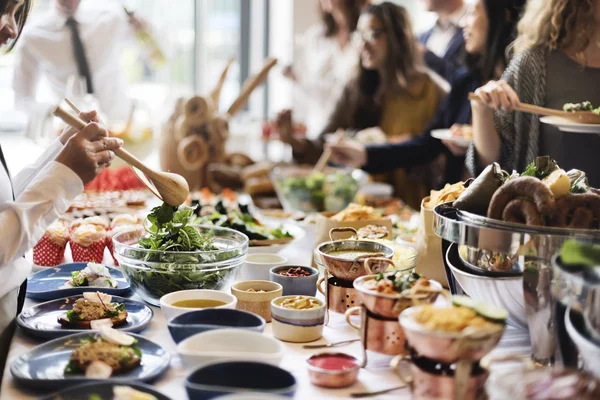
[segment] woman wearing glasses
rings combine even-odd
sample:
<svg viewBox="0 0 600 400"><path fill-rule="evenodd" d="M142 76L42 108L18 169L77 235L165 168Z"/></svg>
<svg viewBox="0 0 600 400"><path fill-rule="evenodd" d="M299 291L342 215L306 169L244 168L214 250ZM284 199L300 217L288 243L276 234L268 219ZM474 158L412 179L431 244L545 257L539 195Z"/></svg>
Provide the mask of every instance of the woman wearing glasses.
<svg viewBox="0 0 600 400"><path fill-rule="evenodd" d="M341 129L364 133L369 128L378 127L388 140L405 140L422 131L432 119L445 93L426 72L416 39L413 35L412 25L405 9L389 2L369 6L361 15L354 38L360 47L360 64L357 75L348 83L331 116L327 125L317 141L310 141L294 137L293 133L290 112L285 110L278 117L277 126L281 139L292 146L294 158L300 163L311 164L315 162L322 152L325 134ZM428 190L420 178L411 177L403 171L395 171L378 178L395 186L397 196L402 198L409 204L416 206Z"/></svg>
<svg viewBox="0 0 600 400"><path fill-rule="evenodd" d="M92 121L81 131L67 130L61 134L32 166L24 169L11 180L0 144L0 363L3 364L13 332L12 323L24 296L23 284L31 270L31 264L25 261L22 255L40 239L47 227L65 212L74 198L82 192L85 185L109 165L114 156L113 151L122 145L121 139L109 138L107 131ZM10 42L14 44L21 32L33 0L0 0L0 48ZM90 121L95 120L95 112L80 114L81 118Z"/></svg>

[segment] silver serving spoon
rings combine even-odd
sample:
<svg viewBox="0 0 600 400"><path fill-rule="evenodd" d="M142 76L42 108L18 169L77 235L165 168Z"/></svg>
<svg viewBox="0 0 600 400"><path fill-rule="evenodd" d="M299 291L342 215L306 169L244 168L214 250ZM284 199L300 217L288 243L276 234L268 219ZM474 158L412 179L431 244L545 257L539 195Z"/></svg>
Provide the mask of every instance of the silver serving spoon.
<svg viewBox="0 0 600 400"><path fill-rule="evenodd" d="M353 340L349 340L331 343L326 344L308 345L303 345L304 350L305 349L315 349L328 348L342 346L352 343L360 341L360 339L351 339Z"/></svg>
<svg viewBox="0 0 600 400"><path fill-rule="evenodd" d="M371 392L362 392L352 393L349 395L353 398L362 398L371 397L388 393L405 388L407 386L405 385L401 385L403 386L399 386L379 391Z"/></svg>

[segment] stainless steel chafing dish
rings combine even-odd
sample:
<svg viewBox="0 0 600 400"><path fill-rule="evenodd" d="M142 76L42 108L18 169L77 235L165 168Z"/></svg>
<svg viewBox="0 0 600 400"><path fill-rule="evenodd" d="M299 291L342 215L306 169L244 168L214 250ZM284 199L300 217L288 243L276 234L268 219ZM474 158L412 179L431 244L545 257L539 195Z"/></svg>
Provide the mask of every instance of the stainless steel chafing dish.
<svg viewBox="0 0 600 400"><path fill-rule="evenodd" d="M535 361L546 364L553 363L557 344L555 317L555 303L551 291L553 272L551 260L553 256L560 248L565 240L572 239L590 243L600 243L600 230L576 230L561 228L535 227L495 220L456 209L449 203L436 206L433 224L433 231L447 243L442 247L448 249L450 242L468 246L469 252L476 255L482 252L501 254L520 266L523 286L523 298L532 346L532 356ZM489 280L506 279L506 276L496 276L483 268L475 275L480 279ZM458 291L451 269L447 267L448 279L454 282L454 291ZM514 274L514 269L511 275L518 278L519 273ZM476 259L468 259L472 264Z"/></svg>

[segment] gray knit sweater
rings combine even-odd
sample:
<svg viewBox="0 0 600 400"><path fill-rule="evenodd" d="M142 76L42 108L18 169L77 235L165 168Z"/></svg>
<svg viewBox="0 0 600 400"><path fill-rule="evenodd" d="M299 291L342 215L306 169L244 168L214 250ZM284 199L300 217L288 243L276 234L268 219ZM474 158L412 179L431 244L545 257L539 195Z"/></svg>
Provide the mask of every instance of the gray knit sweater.
<svg viewBox="0 0 600 400"><path fill-rule="evenodd" d="M540 123L537 115L518 112L507 113L497 110L494 114L494 123L501 140L501 147L498 161L504 170L511 172L512 170L523 171L528 164L538 156L539 146ZM501 79L506 81L516 92L521 102L540 106L544 105L546 94L546 71L547 51L543 49L531 49L517 56L510 62ZM466 165L472 175L477 177L485 166L480 166L475 147L471 144L466 156Z"/></svg>

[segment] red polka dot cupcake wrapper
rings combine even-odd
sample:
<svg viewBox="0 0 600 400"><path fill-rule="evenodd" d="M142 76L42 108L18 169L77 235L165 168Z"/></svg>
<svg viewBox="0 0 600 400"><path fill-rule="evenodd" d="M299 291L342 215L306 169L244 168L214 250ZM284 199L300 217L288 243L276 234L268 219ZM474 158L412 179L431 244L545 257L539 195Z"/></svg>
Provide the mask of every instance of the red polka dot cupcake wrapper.
<svg viewBox="0 0 600 400"><path fill-rule="evenodd" d="M114 247L112 239L112 235L109 231L109 234L106 240L106 246L108 249L114 262L115 266L118 266L119 264L114 254Z"/></svg>
<svg viewBox="0 0 600 400"><path fill-rule="evenodd" d="M59 265L63 262L66 245L61 247L55 243L50 239L46 236L43 236L41 240L34 246L33 251L33 260L35 265L42 266L54 266Z"/></svg>
<svg viewBox="0 0 600 400"><path fill-rule="evenodd" d="M106 246L106 240L99 241L101 242L94 243L87 247L85 247L73 241L70 242L70 245L72 253L72 257L74 262L91 262L102 263L104 256L104 250Z"/></svg>

